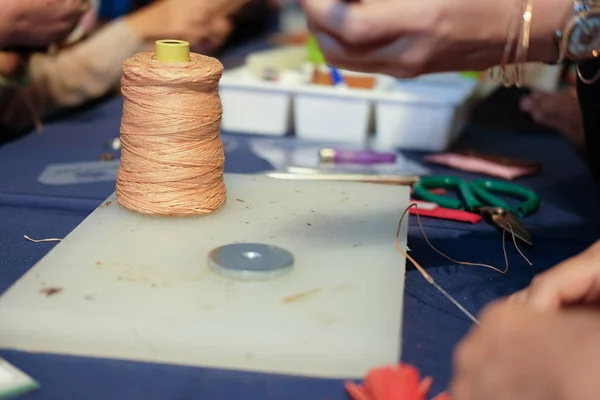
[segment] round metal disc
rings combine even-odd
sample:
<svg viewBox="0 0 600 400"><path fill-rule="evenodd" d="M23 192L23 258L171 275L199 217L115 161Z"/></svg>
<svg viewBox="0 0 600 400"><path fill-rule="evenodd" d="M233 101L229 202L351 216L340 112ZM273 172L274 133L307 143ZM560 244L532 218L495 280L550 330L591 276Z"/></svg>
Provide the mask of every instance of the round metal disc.
<svg viewBox="0 0 600 400"><path fill-rule="evenodd" d="M208 256L208 263L210 268L215 272L221 275L236 279L245 280L264 280L273 278L291 272L294 262L294 257L292 253L284 249L275 246L257 243L237 243L219 247L211 251Z"/></svg>

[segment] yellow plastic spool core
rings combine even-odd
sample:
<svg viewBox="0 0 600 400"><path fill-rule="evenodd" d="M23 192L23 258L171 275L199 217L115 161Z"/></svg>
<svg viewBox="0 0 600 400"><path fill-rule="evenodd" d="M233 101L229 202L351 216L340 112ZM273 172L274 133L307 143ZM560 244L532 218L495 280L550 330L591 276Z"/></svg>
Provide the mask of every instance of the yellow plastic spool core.
<svg viewBox="0 0 600 400"><path fill-rule="evenodd" d="M155 59L165 62L190 62L190 45L188 42L180 40L159 40L155 42Z"/></svg>

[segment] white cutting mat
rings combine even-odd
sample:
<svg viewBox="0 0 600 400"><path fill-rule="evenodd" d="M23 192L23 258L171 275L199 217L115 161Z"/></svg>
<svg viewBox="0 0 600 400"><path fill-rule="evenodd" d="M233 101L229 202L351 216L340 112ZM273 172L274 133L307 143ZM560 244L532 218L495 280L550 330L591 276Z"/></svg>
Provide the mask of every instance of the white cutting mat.
<svg viewBox="0 0 600 400"><path fill-rule="evenodd" d="M394 238L399 217L409 203L409 187L368 184L277 180L263 176L227 175L228 201L222 209L212 215L185 219L142 216L125 210L111 197L0 298L0 348L103 357L321 377L344 378L362 377L370 368L397 362L400 354L405 258L394 249ZM291 274L264 282L240 282L218 276L207 268L207 254L213 248L234 242L258 242L280 246L295 254L295 267ZM407 233L403 230L401 244L405 244Z"/></svg>

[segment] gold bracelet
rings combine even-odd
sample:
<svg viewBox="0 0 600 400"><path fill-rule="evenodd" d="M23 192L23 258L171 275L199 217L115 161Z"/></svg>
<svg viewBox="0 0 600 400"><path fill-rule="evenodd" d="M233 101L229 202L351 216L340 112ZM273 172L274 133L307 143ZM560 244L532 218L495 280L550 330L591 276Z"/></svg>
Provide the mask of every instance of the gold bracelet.
<svg viewBox="0 0 600 400"><path fill-rule="evenodd" d="M525 66L527 61L530 42L530 35L534 0L524 0L525 5L523 11L521 28L517 50L515 58L515 64L516 78L515 82L517 87L522 87L525 79Z"/></svg>
<svg viewBox="0 0 600 400"><path fill-rule="evenodd" d="M584 84L589 85L596 83L600 77L600 69L596 71L595 75L590 79L584 77L580 70L579 65L576 65L576 71L579 78Z"/></svg>
<svg viewBox="0 0 600 400"><path fill-rule="evenodd" d="M501 83L505 86L511 86L510 80L507 75L506 68L510 61L510 58L513 52L513 45L517 38L518 28L518 21L520 17L520 13L517 9L512 17L510 23L506 42L502 59L500 65L498 66L499 72L494 75L494 67L490 67L488 71L490 80L495 84L499 84Z"/></svg>

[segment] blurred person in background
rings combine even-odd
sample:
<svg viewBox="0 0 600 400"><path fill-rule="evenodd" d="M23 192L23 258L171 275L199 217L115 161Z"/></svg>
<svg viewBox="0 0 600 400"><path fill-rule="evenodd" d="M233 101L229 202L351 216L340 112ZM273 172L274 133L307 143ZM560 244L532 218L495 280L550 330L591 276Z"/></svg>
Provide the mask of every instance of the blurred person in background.
<svg viewBox="0 0 600 400"><path fill-rule="evenodd" d="M4 0L0 12L0 115L4 112L7 100L11 98L16 88L22 86L25 78L29 60L29 53L36 51L44 51L56 45L64 42L82 20L83 16L91 9L89 0L30 0L26 1L14 0ZM25 102L30 109L30 103Z"/></svg>
<svg viewBox="0 0 600 400"><path fill-rule="evenodd" d="M26 68L21 64L16 65L11 53L0 53L0 73L4 76L27 75L28 81L15 84L12 90L5 90L0 99L0 122L5 128L9 127L18 134L50 112L80 106L114 92L119 88L123 61L142 51L152 51L155 40L168 38L189 41L194 52L215 56L219 49L256 36L267 29L268 11L275 8L268 0L172 0L148 1L134 0L126 7L122 5L120 11L127 14L103 16L103 3L94 2L67 44L54 54L40 53L32 55Z"/></svg>
<svg viewBox="0 0 600 400"><path fill-rule="evenodd" d="M576 74L574 65L568 65L564 70L561 87L554 91L534 91L522 99L520 103L521 110L530 116L537 124L547 127L556 131L566 138L576 149L583 150L585 138L582 118L577 95L576 86Z"/></svg>
<svg viewBox="0 0 600 400"><path fill-rule="evenodd" d="M83 15L89 8L89 0L31 0L27 1L15 0L3 0L0 10L0 49L6 49L14 46L34 48L44 48L53 43L62 42L73 30Z"/></svg>

